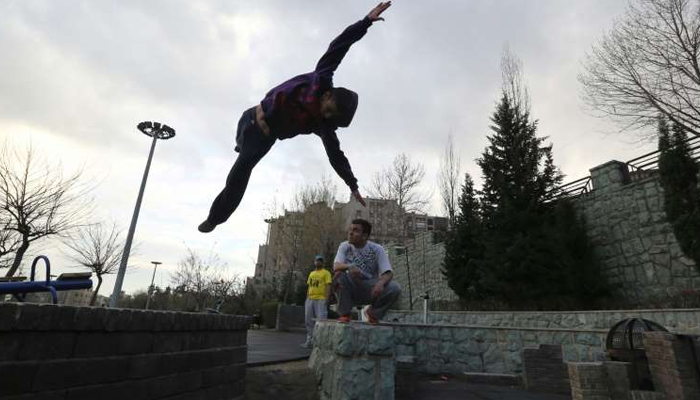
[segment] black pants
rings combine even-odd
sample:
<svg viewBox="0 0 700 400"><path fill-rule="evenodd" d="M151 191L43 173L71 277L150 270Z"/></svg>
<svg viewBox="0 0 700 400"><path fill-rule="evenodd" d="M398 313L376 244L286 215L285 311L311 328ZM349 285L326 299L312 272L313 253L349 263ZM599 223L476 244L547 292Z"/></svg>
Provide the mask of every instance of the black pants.
<svg viewBox="0 0 700 400"><path fill-rule="evenodd" d="M217 225L226 221L237 208L245 192L253 168L270 149L275 141L274 137L264 135L255 121L255 108L251 108L243 113L239 121L236 136L236 150L239 154L227 177L226 186L214 200L209 213L208 220Z"/></svg>

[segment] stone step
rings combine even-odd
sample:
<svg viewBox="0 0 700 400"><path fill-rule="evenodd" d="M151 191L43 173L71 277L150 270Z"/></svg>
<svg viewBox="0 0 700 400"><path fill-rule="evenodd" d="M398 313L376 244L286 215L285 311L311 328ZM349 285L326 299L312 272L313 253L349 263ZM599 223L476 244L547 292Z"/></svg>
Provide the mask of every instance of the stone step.
<svg viewBox="0 0 700 400"><path fill-rule="evenodd" d="M509 386L522 387L523 383L521 375L515 374L478 373L468 372L464 372L461 374L452 376L452 378L468 383L491 384L489 385Z"/></svg>

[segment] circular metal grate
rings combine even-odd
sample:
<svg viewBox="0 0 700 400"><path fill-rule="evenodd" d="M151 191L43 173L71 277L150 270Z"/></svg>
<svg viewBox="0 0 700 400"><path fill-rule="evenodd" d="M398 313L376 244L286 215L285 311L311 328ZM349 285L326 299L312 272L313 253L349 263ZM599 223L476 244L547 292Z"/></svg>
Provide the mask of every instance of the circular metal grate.
<svg viewBox="0 0 700 400"><path fill-rule="evenodd" d="M643 350L644 348L642 333L648 331L659 331L668 332L668 330L659 324L652 321L639 318L631 318L622 320L614 325L609 331L606 340L606 350Z"/></svg>

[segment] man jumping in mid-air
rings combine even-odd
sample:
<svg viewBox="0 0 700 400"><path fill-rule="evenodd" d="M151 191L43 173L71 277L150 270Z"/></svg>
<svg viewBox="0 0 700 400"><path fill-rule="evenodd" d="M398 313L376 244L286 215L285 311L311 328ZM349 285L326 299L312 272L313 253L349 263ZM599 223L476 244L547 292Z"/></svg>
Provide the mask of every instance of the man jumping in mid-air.
<svg viewBox="0 0 700 400"><path fill-rule="evenodd" d="M333 87L333 74L352 44L361 39L373 22L383 20L380 16L392 4L388 1L380 3L363 19L349 26L330 44L328 49L318 62L313 72L297 76L270 90L260 104L244 112L238 123L235 150L240 153L227 178L225 187L212 203L207 219L197 227L200 232L210 232L218 225L226 221L239 205L247 186L253 168L270 149L277 139L283 140L302 134L314 133L321 138L332 167L350 188L354 197L365 207L365 203L358 189L357 180L354 176L349 163L342 151L335 131L339 127L347 127L351 123L358 104L358 95L353 91L340 87Z"/></svg>

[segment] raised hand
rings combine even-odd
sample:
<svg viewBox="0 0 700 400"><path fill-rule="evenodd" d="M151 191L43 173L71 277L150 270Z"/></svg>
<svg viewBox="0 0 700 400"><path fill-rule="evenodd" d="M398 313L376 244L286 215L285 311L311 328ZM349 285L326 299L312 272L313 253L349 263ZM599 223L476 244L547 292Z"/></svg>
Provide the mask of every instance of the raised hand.
<svg viewBox="0 0 700 400"><path fill-rule="evenodd" d="M366 18L370 19L372 22L379 21L384 21L384 18L380 17L380 16L385 10L391 6L391 1L386 1L388 2L382 2L370 11Z"/></svg>

